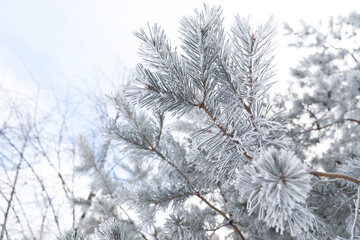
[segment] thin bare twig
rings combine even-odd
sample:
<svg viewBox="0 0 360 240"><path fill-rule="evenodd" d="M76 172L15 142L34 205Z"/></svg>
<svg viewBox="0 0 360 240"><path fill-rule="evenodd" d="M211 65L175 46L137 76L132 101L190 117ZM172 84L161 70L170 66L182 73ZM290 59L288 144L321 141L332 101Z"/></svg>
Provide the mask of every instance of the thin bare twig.
<svg viewBox="0 0 360 240"><path fill-rule="evenodd" d="M19 153L20 157L20 159L16 169L16 172L12 186L12 187L6 210L4 216L4 220L2 225L2 229L0 235L0 240L2 240L4 236L9 212L12 205L12 201L15 193L15 189L17 184L18 179L21 165L22 165L24 158L24 153L25 147L27 143L28 137L28 132L27 135L25 137L21 152Z"/></svg>
<svg viewBox="0 0 360 240"><path fill-rule="evenodd" d="M40 185L42 190L45 194L48 201L51 207L53 214L55 223L57 227L58 233L61 234L61 232L59 224L58 217L55 211L55 209L49 194L43 182L39 176L36 172L34 168L30 163L22 154L22 153L14 144L6 135L3 135L3 136L7 141L12 148L19 154L23 156L23 160L27 165L37 180Z"/></svg>

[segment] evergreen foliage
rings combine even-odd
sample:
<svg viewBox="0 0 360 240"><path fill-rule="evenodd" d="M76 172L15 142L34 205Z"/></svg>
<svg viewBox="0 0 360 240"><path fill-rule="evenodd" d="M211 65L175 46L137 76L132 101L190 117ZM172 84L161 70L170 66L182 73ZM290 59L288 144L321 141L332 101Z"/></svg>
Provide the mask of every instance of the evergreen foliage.
<svg viewBox="0 0 360 240"><path fill-rule="evenodd" d="M312 165L319 166L328 171L333 171L350 159L358 158L360 154L359 149L360 134L359 123L360 109L359 105L360 77L359 59L360 47L358 40L359 32L359 14L353 12L347 17L340 17L336 20L332 18L325 27L321 25L316 27L303 23L301 30L295 30L286 25L289 35L293 36L291 46L306 50L309 54L300 61L297 67L291 68L291 74L297 80L292 82L292 86L286 100L292 103L286 118L290 123L290 130L288 134L292 139L300 153L310 160Z"/></svg>
<svg viewBox="0 0 360 240"><path fill-rule="evenodd" d="M288 122L289 130L287 134L292 140L294 148L299 157L307 161L312 168L321 168L329 172L333 172L358 179L360 163L359 159L360 129L360 66L359 62L360 52L358 37L360 32L359 23L360 15L354 12L347 17L331 18L327 25L320 25L316 27L303 23L301 29L295 30L287 25L285 26L293 40L290 46L306 50L309 54L300 61L297 67L291 69L292 76L296 79L292 83L289 93L285 99L290 103L288 113L285 117ZM309 205L314 211L319 216L328 224L334 236L339 236L345 239L355 239L358 234L359 221L354 221L354 216L357 216L357 186L354 182L334 180L336 181L322 181L313 184L313 189L307 201Z"/></svg>
<svg viewBox="0 0 360 240"><path fill-rule="evenodd" d="M82 139L79 144L85 163L90 159L90 164L81 165L81 171L92 171L99 185L93 192L101 191L95 198L106 211L92 211L94 221L104 221L95 232L97 239L107 240L114 239L213 239L219 231L226 229L226 239L358 239L360 224L358 220L359 198L359 109L360 89L358 56L359 48L350 51L328 45L327 36L342 40L335 27L344 27L332 24L330 35L319 34L315 28L303 25L305 30L296 34L299 38L297 47L304 47L306 38L314 36L316 41L308 46L319 50L302 61L300 66L292 71L300 80L301 87L306 90L302 96L294 93L288 97L293 103L288 115L272 114L272 103L267 96L273 75L272 52L275 29L271 19L265 24L253 30L248 21L237 16L228 36L225 31L220 8L204 6L204 11L195 11L194 16L184 17L181 23L181 50L172 47L163 30L157 25L135 33L142 43L140 50L143 62L137 66L136 83L124 91L109 97L118 111L116 118L111 120L105 131L106 144L117 143L126 162L144 169L144 177L140 182L116 184L112 181L91 147ZM349 32L351 38L356 36L359 26L356 22L360 15L353 14L340 20L355 29ZM319 143L326 140L330 147L320 156L314 155ZM351 60L345 57L350 56L354 62L349 65L343 65L342 60ZM78 239L70 233L64 239ZM158 220L165 215L165 222L161 225ZM286 125L282 119L286 119L290 129L286 131ZM321 167L329 172L317 171Z"/></svg>

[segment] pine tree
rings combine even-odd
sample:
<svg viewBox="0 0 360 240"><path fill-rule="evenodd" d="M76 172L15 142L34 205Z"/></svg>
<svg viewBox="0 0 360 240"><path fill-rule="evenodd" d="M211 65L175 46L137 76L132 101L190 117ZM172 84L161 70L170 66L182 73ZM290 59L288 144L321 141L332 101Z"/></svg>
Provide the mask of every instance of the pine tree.
<svg viewBox="0 0 360 240"><path fill-rule="evenodd" d="M358 216L359 203L360 165L358 155L344 156L341 168L332 168L330 172L316 171L318 162L308 162L304 156L309 148L298 146L310 139L286 138L286 125L281 114L272 114L272 103L266 95L272 84L273 70L272 39L276 31L271 19L265 24L253 29L247 20L237 17L229 35L225 32L220 8L204 6L204 11L195 11L194 16L184 17L181 23L181 50L172 48L163 30L157 25L135 33L142 43L140 50L143 62L137 66L136 84L110 97L117 111L117 115L105 130L106 140L118 144L122 154L127 161L151 166L144 180L135 184L122 183L114 191L112 186L104 189L102 198L119 210L115 218L110 218L99 226L95 233L96 239L210 239L221 229L228 229L227 239L355 239L360 235ZM359 107L359 93L354 85L359 84L356 74L351 74L354 83L343 84L345 90L354 95L345 97L349 115L341 123L359 116L354 109ZM334 72L324 66L323 81ZM107 175L99 172L100 177L97 181L105 185ZM300 126L294 125L288 134L291 138ZM69 232L70 239L79 239L77 232ZM302 79L318 76L308 71ZM162 225L158 223L159 215L167 217ZM95 158L90 150L84 159ZM329 56L325 54L317 59L323 61ZM322 115L324 108L319 106L318 113ZM343 145L344 154L349 146ZM351 71L358 71L355 65ZM317 97L323 96L314 91Z"/></svg>
<svg viewBox="0 0 360 240"><path fill-rule="evenodd" d="M290 102L288 113L285 117L289 124L289 130L287 134L292 140L294 148L298 154L303 160L307 160L312 168L321 168L329 172L336 172L359 179L360 153L359 149L360 139L360 131L359 127L360 121L360 66L359 62L360 52L358 37L360 28L359 23L360 15L354 12L348 16L335 19L331 18L328 24L324 26L320 25L316 27L303 23L301 30L295 30L286 24L289 36L293 36L291 46L299 48L310 54L303 58L295 68L291 69L292 76L297 80L292 81L292 86L287 96L282 96L283 100ZM357 219L358 199L356 185L336 179L336 182L330 182L315 184L308 200L310 206L314 208L317 215L321 216L328 223L334 234L347 238L355 239L355 235L359 236L358 229L360 223L354 224L354 218Z"/></svg>
<svg viewBox="0 0 360 240"><path fill-rule="evenodd" d="M287 116L291 128L288 134L303 152L307 152L306 156L311 160L313 165L318 164L328 171L333 171L339 166L350 158L357 158L360 154L359 147L359 118L360 114L359 105L360 80L359 73L359 56L360 50L358 40L360 15L354 12L347 17L339 17L337 21L332 18L325 27L320 26L316 27L303 23L301 30L297 31L286 25L287 34L293 36L291 46L303 49L311 53L300 61L297 67L291 69L291 74L297 80L292 82L293 86L286 100L292 103Z"/></svg>

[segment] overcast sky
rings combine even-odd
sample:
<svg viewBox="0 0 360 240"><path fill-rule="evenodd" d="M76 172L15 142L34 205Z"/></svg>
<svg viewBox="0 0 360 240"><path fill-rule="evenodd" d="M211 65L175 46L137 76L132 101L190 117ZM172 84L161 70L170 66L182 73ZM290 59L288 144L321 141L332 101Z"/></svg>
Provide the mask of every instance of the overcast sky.
<svg viewBox="0 0 360 240"><path fill-rule="evenodd" d="M159 23L166 31L169 38L175 43L178 36L179 22L182 16L192 14L194 7L201 7L203 1L188 0L177 1L121 0L0 0L0 83L4 86L12 85L28 88L35 80L42 90L52 88L65 91L74 84L83 81L91 82L93 73L99 71L110 74L114 71L122 71L124 67L132 69L139 60L137 56L139 41L134 37L133 32L143 27L147 27L147 23ZM290 64L297 59L286 49L286 43L282 34L282 23L286 21L292 24L298 23L302 19L310 23L315 23L321 20L326 20L330 16L345 15L354 10L359 9L360 1L316 1L312 0L290 1L249 1L238 0L234 1L204 1L211 5L222 5L226 26L230 25L236 12L246 18L250 15L254 24L265 22L271 14L274 14L279 30L276 53L280 80L285 78Z"/></svg>

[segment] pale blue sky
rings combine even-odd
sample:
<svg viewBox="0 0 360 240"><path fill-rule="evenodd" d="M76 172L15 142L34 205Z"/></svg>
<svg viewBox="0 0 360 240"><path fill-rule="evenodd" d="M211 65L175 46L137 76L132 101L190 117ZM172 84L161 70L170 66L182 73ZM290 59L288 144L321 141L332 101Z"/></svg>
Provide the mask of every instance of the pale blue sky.
<svg viewBox="0 0 360 240"><path fill-rule="evenodd" d="M169 37L175 43L178 36L179 22L182 16L191 14L195 7L201 7L203 1L196 1L184 0L180 1L100 0L0 0L0 83L8 85L12 82L20 82L25 86L33 84L32 78L36 80L42 89L47 89L51 87L65 91L74 84L82 81L91 82L92 73L100 70L110 75L112 71L134 67L138 59L137 54L139 42L133 35L134 31L147 26L147 22L161 24L165 29ZM359 1L311 1L307 0L299 1L217 1L204 1L211 5L223 5L225 24L231 24L234 15L238 13L244 17L251 15L252 22L256 23L265 22L270 15L274 14L279 27L278 43L276 52L279 72L279 78L285 78L292 60L297 60L285 50L286 42L281 35L282 21L296 23L303 19L308 22L316 22L321 19L326 19L332 15L346 14L353 10L359 9L360 5Z"/></svg>

